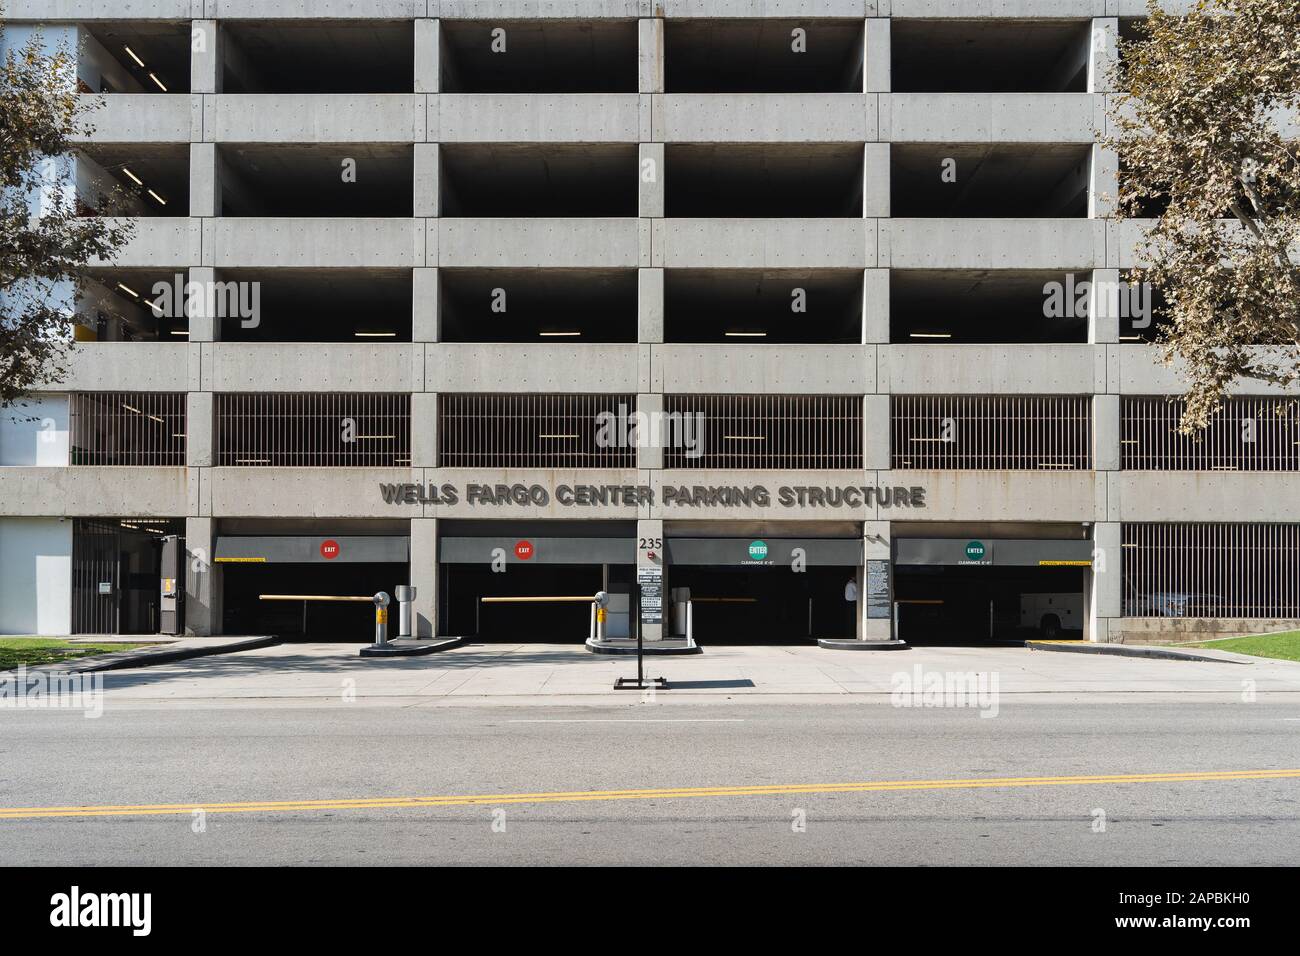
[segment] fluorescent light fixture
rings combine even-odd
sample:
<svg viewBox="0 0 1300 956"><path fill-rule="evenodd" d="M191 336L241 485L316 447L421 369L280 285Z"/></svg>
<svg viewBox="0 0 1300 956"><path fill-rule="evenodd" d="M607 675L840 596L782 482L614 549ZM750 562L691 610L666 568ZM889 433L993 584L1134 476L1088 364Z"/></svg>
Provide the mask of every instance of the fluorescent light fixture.
<svg viewBox="0 0 1300 956"><path fill-rule="evenodd" d="M767 333L764 331L756 331L752 332L748 331L727 331L723 334L728 337L766 337Z"/></svg>
<svg viewBox="0 0 1300 956"><path fill-rule="evenodd" d="M921 443L944 442L945 439L938 437L914 437L909 440L915 443Z"/></svg>
<svg viewBox="0 0 1300 956"><path fill-rule="evenodd" d="M580 436L576 434L560 434L541 434L537 437L544 439L550 439L567 440L576 439Z"/></svg>
<svg viewBox="0 0 1300 956"><path fill-rule="evenodd" d="M540 331L539 334L542 337L581 337L581 331Z"/></svg>
<svg viewBox="0 0 1300 956"><path fill-rule="evenodd" d="M354 331L354 337L396 337L396 332L394 331Z"/></svg>
<svg viewBox="0 0 1300 956"><path fill-rule="evenodd" d="M152 189L148 189L147 191L149 195L162 205L167 205L166 200L161 197L157 192Z"/></svg>
<svg viewBox="0 0 1300 956"><path fill-rule="evenodd" d="M1064 469L1069 469L1074 467L1070 462L1038 462L1037 467L1041 469L1051 469L1055 468Z"/></svg>
<svg viewBox="0 0 1300 956"><path fill-rule="evenodd" d="M723 435L724 440L745 441L766 441L766 436L762 435Z"/></svg>
<svg viewBox="0 0 1300 956"><path fill-rule="evenodd" d="M152 415L146 415L146 417L156 422L161 424L165 424L165 420L160 417Z"/></svg>
<svg viewBox="0 0 1300 956"><path fill-rule="evenodd" d="M127 167L121 167L123 173L134 182L138 185L143 186L143 181L138 177Z"/></svg>
<svg viewBox="0 0 1300 956"><path fill-rule="evenodd" d="M909 338L920 339L951 339L953 333L947 332L913 332L909 333Z"/></svg>
<svg viewBox="0 0 1300 956"><path fill-rule="evenodd" d="M394 440L396 436L394 435L360 435L355 437L359 440Z"/></svg>
<svg viewBox="0 0 1300 956"><path fill-rule="evenodd" d="M136 64L142 68L144 68L145 64L135 52L128 46L123 45L125 52L134 60Z"/></svg>
<svg viewBox="0 0 1300 956"><path fill-rule="evenodd" d="M188 337L189 335L188 330L171 330L169 335L177 336L181 336Z"/></svg>
<svg viewBox="0 0 1300 956"><path fill-rule="evenodd" d="M125 403L123 403L121 407L135 414L143 414L139 409Z"/></svg>
<svg viewBox="0 0 1300 956"><path fill-rule="evenodd" d="M1141 336L1133 335L1127 336L1120 336L1118 341L1125 342L1125 341L1134 342L1141 341Z"/></svg>
<svg viewBox="0 0 1300 956"><path fill-rule="evenodd" d="M134 290L120 282L118 282L116 286L138 300L140 298L139 294Z"/></svg>
<svg viewBox="0 0 1300 956"><path fill-rule="evenodd" d="M164 315L166 310L156 301L152 301L144 300L145 304L151 308L158 317L162 317Z"/></svg>
<svg viewBox="0 0 1300 956"><path fill-rule="evenodd" d="M176 438L185 439L187 436L183 433L173 433L171 437Z"/></svg>
<svg viewBox="0 0 1300 956"><path fill-rule="evenodd" d="M257 458L255 459L236 459L236 464L269 464L271 459Z"/></svg>
<svg viewBox="0 0 1300 956"><path fill-rule="evenodd" d="M167 88L158 78L154 73L150 72L149 77L160 89L163 92L169 92Z"/></svg>

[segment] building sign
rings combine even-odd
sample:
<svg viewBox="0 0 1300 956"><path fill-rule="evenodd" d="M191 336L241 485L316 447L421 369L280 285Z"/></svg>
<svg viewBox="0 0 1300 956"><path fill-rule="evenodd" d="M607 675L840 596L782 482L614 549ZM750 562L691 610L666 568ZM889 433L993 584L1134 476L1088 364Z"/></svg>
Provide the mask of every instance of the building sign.
<svg viewBox="0 0 1300 956"><path fill-rule="evenodd" d="M991 550L986 547L984 543L980 541L972 540L965 545L965 560L960 563L967 564L987 564L992 563L992 557Z"/></svg>
<svg viewBox="0 0 1300 956"><path fill-rule="evenodd" d="M332 539L327 539L320 544L320 554L323 559L331 560L338 557L340 550L338 542Z"/></svg>
<svg viewBox="0 0 1300 956"><path fill-rule="evenodd" d="M891 615L890 562L886 560L868 559L865 566L865 587L866 617L870 619L888 619Z"/></svg>
<svg viewBox="0 0 1300 956"><path fill-rule="evenodd" d="M910 566L918 565L1027 567L1055 565L1085 567L1090 566L1094 542L1087 539L1024 539L900 538L894 540L894 564Z"/></svg>
<svg viewBox="0 0 1300 956"><path fill-rule="evenodd" d="M640 620L642 624L662 624L662 592L663 572L661 567L654 566L637 568L637 579L640 589Z"/></svg>
<svg viewBox="0 0 1300 956"><path fill-rule="evenodd" d="M751 542L748 548L749 558L754 561L762 561L766 559L768 552L767 544L761 540L756 540Z"/></svg>
<svg viewBox="0 0 1300 956"><path fill-rule="evenodd" d="M516 543L514 550L517 558L521 560L527 560L531 558L533 554L533 544L525 539Z"/></svg>
<svg viewBox="0 0 1300 956"><path fill-rule="evenodd" d="M706 508L825 509L832 512L881 509L925 509L927 492L924 486L779 486L774 493L766 486L664 486L658 492L649 485L558 485L551 489L539 484L465 484L464 493L453 483L379 483L382 500L391 505L435 505L450 506L462 504L471 508L511 509L550 506L553 502L563 508L612 507L651 507L658 504L668 511Z"/></svg>
<svg viewBox="0 0 1300 956"><path fill-rule="evenodd" d="M383 563L404 564L409 561L409 537L393 535L353 536L325 539L312 536L246 536L218 535L213 560L217 563L292 563L301 564L324 563Z"/></svg>

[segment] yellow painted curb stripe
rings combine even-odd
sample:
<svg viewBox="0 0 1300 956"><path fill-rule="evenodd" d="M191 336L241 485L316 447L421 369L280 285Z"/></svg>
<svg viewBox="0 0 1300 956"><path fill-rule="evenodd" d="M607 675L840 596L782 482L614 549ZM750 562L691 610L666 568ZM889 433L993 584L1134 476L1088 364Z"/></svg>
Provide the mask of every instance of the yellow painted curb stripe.
<svg viewBox="0 0 1300 956"><path fill-rule="evenodd" d="M1213 771L1075 776L972 778L943 780L879 781L813 784L762 784L758 785L591 791L574 791L450 796L366 797L348 799L175 804L0 808L0 820L57 817L97 817L186 814L199 810L209 813L318 811L323 810L379 809L660 799L786 795L790 794L851 793L1049 786L1228 781L1300 778L1300 769Z"/></svg>

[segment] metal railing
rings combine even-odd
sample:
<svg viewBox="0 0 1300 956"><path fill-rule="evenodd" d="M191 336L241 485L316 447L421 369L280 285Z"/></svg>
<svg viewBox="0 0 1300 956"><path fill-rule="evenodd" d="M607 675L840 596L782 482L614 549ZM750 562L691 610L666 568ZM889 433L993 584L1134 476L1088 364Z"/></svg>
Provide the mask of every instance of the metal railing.
<svg viewBox="0 0 1300 956"><path fill-rule="evenodd" d="M896 395L891 397L891 463L897 469L1015 470L1086 470L1092 467L1091 434L1091 400L1088 396Z"/></svg>
<svg viewBox="0 0 1300 956"><path fill-rule="evenodd" d="M1122 529L1123 614L1127 617L1300 618L1300 524L1209 523L1205 524L1154 523L1124 523Z"/></svg>
<svg viewBox="0 0 1300 956"><path fill-rule="evenodd" d="M220 466L341 467L402 467L410 465L410 394L400 393L218 393L214 398L216 464Z"/></svg>
<svg viewBox="0 0 1300 956"><path fill-rule="evenodd" d="M856 395L833 395L693 394L665 396L664 467L677 469L861 469L863 465L862 427L863 399Z"/></svg>
<svg viewBox="0 0 1300 956"><path fill-rule="evenodd" d="M448 394L438 395L438 424L439 464L444 467L551 468L632 468L636 466L636 446L623 440L618 423L636 410L634 394Z"/></svg>
<svg viewBox="0 0 1300 956"><path fill-rule="evenodd" d="M1160 397L1124 397L1121 407L1121 467L1130 470L1189 470L1300 471L1300 400L1292 398L1236 397L1225 400L1202 433L1183 435L1176 430L1186 404L1183 400Z"/></svg>
<svg viewBox="0 0 1300 956"><path fill-rule="evenodd" d="M186 394L180 393L125 392L72 393L69 398L70 460L72 465L181 466L186 465Z"/></svg>

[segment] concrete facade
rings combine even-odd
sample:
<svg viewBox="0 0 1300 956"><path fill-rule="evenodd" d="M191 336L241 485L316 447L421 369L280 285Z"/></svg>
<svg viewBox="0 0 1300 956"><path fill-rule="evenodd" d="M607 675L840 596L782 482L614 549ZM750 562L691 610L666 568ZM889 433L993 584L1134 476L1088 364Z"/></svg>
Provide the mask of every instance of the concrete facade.
<svg viewBox="0 0 1300 956"><path fill-rule="evenodd" d="M1150 347L1123 342L1112 319L1090 317L1086 342L936 344L891 341L891 274L901 271L1044 270L1115 280L1134 260L1138 223L1109 220L1104 193L1114 189L1114 159L1092 144L1105 119L1105 65L1112 59L1119 18L1142 13L1141 0L567 0L552 4L516 0L9 0L9 18L84 26L178 22L206 41L190 53L189 92L107 94L89 146L185 147L188 215L143 216L114 268L182 273L203 282L235 270L355 270L411 276L412 310L409 342L222 341L219 321L191 319L187 341L92 342L79 345L66 375L38 397L48 404L73 391L184 391L188 422L184 467L75 467L63 462L24 452L0 462L0 575L8 576L18 520L161 516L184 519L188 550L186 631L200 635L222 631L222 576L212 558L224 522L232 520L400 520L408 529L418 637L439 631L439 538L447 521L573 521L574 511L560 502L496 513L467 502L388 504L377 493L381 483L571 485L646 485L655 492L655 504L584 507L582 519L634 521L641 541L719 529L718 536L798 536L811 524L855 525L867 560L889 560L896 524L933 523L933 537L998 536L997 526L1076 528L1106 557L1086 575L1087 638L1105 641L1160 630L1166 620L1124 618L1121 529L1124 522L1300 522L1300 495L1290 474L1121 470L1121 397L1178 394L1178 370L1156 365ZM473 393L627 393L647 412L673 394L851 395L863 398L864 454L860 470L665 470L662 448L639 448L635 468L600 470L445 467L438 459L437 395ZM1075 471L894 469L889 430L891 396L949 395L1083 396L1091 401L1092 468ZM242 393L388 393L411 396L411 461L402 468L219 467L214 456L214 395ZM732 344L665 341L665 271L846 270L862 275L861 336L856 344ZM666 92L664 30L678 20L850 19L860 23L861 92ZM591 343L446 341L438 272L470 269L637 270L636 341ZM635 144L639 178L635 216L439 216L447 144ZM802 146L847 144L862 146L860 217L673 217L664 193L674 147L684 144ZM902 143L1085 149L1086 216L891 217L891 147ZM443 92L446 22L636 20L635 92ZM1086 40L1078 53L1087 78L1083 92L894 92L891 44L902 22L1075 20ZM310 23L369 20L411 25L415 49L409 92L225 93L232 63L222 24L241 20ZM235 147L289 145L410 149L413 193L409 216L222 215L223 184L240 174L222 166ZM924 486L925 509L799 506L682 509L663 502L665 486ZM858 636L888 637L890 620L868 619L859 610ZM663 565L663 551L639 547L636 567ZM1276 395L1268 386L1245 384L1241 394ZM0 428L0 450L19 434Z"/></svg>

